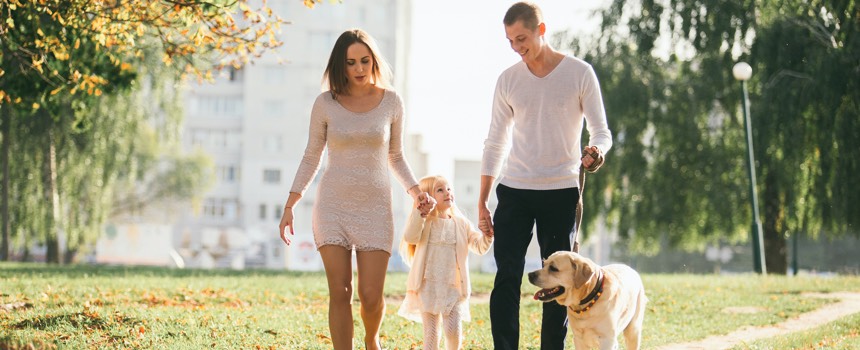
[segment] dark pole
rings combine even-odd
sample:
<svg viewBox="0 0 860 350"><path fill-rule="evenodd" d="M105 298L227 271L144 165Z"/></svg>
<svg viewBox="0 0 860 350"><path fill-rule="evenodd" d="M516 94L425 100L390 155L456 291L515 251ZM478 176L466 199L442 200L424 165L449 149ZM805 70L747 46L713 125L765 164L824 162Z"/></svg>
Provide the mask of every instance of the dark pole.
<svg viewBox="0 0 860 350"><path fill-rule="evenodd" d="M759 216L756 185L756 177L752 135L746 79L741 80L743 95L743 110L748 153L750 189L752 213L752 230L753 256L754 268L757 273L766 274L765 256L763 246L762 228Z"/></svg>
<svg viewBox="0 0 860 350"><path fill-rule="evenodd" d="M793 274L795 277L798 273L798 240L799 232L794 232L792 236L792 266Z"/></svg>

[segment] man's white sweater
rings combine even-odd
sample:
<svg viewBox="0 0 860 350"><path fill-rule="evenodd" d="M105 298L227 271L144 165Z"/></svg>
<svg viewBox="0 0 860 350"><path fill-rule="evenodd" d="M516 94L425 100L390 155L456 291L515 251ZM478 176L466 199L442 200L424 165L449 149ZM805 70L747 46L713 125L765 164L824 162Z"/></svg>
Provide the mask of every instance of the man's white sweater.
<svg viewBox="0 0 860 350"><path fill-rule="evenodd" d="M612 136L607 123L598 80L591 65L575 57L566 56L547 76L540 78L531 73L525 62L521 61L505 70L498 79L494 97L491 123L488 136L485 142L482 165L482 174L498 178L501 172L500 183L512 188L523 189L544 190L577 187L582 146L580 141L584 119L589 133L589 145L597 146L604 154L612 147Z"/></svg>

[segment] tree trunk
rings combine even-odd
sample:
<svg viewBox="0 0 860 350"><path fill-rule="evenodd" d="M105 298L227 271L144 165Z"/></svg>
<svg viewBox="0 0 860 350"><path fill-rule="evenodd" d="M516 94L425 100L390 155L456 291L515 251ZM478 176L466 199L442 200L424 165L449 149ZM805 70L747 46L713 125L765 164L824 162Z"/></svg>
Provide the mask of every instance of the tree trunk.
<svg viewBox="0 0 860 350"><path fill-rule="evenodd" d="M2 192L0 192L0 220L2 220L2 227L0 227L2 231L2 243L0 243L0 261L9 261L9 251L10 253L9 243L11 228L9 209L10 185L10 174L9 157L11 141L11 124L12 118L8 105L0 107L0 126L2 126L2 131L0 131L0 137L2 137L2 146L0 146L0 168L2 168L2 183L0 183L0 187L2 187Z"/></svg>
<svg viewBox="0 0 860 350"><path fill-rule="evenodd" d="M73 261L77 253L77 249L66 249L64 254L63 257L64 257L63 262L65 264L71 264Z"/></svg>
<svg viewBox="0 0 860 350"><path fill-rule="evenodd" d="M762 194L762 198L764 206L764 218L762 218L765 260L766 269L769 274L775 274L786 275L788 266L787 243L782 227L784 213L781 210L781 205L778 193L775 176L772 171L765 176L764 190Z"/></svg>
<svg viewBox="0 0 860 350"><path fill-rule="evenodd" d="M54 139L54 135L49 117L46 112L42 112L42 117L46 118L46 122L49 123L47 135L48 139L45 146L45 154L43 158L43 168L44 198L49 210L46 216L45 244L47 249L46 254L46 262L58 264L61 260L60 256L61 254L59 247L59 222L58 218L59 212L59 205L56 176L56 153Z"/></svg>

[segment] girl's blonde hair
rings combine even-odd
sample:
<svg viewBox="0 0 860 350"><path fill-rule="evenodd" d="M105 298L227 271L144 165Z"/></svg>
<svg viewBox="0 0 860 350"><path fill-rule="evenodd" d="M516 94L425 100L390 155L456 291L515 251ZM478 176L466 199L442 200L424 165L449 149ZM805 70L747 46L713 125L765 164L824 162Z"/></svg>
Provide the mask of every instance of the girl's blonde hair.
<svg viewBox="0 0 860 350"><path fill-rule="evenodd" d="M444 182L451 186L451 182L446 179L440 175L432 175L430 176L426 176L419 180L419 189L421 192L425 192L432 196L433 195L433 191L439 182ZM457 216L464 216L458 208L454 202L446 213L452 217ZM428 214L428 218L432 217L435 218L440 216L441 213L435 208Z"/></svg>
<svg viewBox="0 0 860 350"><path fill-rule="evenodd" d="M421 192L425 192L432 196L433 191L439 182L444 182L451 186L451 182L440 175L432 175L421 178L418 185ZM416 251L417 245L408 243L404 240L402 240L400 248L400 254L406 264L411 267L412 261ZM453 202L450 208L445 212L453 218L456 217L466 217ZM438 219L442 213L441 213L435 208L426 216L428 221Z"/></svg>

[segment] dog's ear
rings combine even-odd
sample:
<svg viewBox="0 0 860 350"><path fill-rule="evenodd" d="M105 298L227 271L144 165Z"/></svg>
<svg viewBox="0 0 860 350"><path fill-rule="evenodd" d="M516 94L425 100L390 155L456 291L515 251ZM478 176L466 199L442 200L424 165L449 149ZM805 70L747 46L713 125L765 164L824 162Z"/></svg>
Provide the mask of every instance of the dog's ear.
<svg viewBox="0 0 860 350"><path fill-rule="evenodd" d="M582 260L578 260L571 256L571 262L573 269L573 277L574 287L578 289L582 287L591 277L595 273L591 265Z"/></svg>

